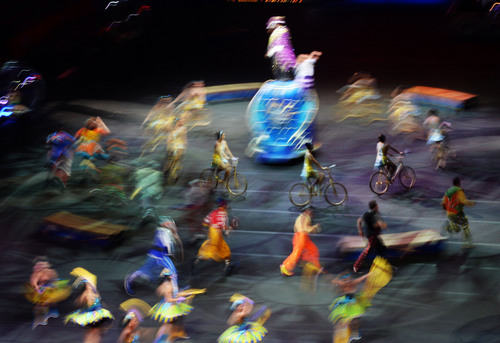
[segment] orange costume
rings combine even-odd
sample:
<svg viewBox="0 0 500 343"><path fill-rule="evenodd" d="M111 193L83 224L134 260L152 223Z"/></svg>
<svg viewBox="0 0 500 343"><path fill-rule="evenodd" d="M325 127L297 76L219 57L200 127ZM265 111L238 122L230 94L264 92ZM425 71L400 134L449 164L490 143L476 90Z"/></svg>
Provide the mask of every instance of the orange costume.
<svg viewBox="0 0 500 343"><path fill-rule="evenodd" d="M204 260L212 259L218 262L231 259L231 252L229 247L223 237L223 232L228 229L228 216L225 208L220 207L211 212L204 220L204 224L209 227L208 239L201 246L198 253L198 257Z"/></svg>
<svg viewBox="0 0 500 343"><path fill-rule="evenodd" d="M291 254L287 258L280 267L282 274L288 276L293 275L293 271L299 261L305 261L306 263L310 263L319 270L322 268L319 262L319 251L315 244L310 240L309 234L318 230L318 225L311 225L311 216L304 211L296 220L294 225L293 250Z"/></svg>

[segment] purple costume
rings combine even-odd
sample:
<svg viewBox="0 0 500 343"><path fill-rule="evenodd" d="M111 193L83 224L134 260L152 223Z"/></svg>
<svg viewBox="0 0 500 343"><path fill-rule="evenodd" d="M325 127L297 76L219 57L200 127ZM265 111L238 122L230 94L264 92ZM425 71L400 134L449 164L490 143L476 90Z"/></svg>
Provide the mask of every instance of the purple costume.
<svg viewBox="0 0 500 343"><path fill-rule="evenodd" d="M296 57L291 42L290 32L284 24L284 17L272 17L267 24L267 29L272 29L269 39L267 51L267 57L272 58L272 67L274 76L279 79L293 79L293 69L296 63Z"/></svg>

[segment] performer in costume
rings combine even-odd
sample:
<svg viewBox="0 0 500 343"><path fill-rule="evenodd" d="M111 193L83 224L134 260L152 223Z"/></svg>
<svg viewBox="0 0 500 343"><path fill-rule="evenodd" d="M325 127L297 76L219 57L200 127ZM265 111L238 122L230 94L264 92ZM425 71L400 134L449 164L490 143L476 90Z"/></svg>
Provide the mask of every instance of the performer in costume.
<svg viewBox="0 0 500 343"><path fill-rule="evenodd" d="M63 280L59 279L58 273L54 270L46 257L38 256L34 261L33 271L30 277L30 282L26 286L25 297L35 305L34 312L35 317L33 322L32 329L39 325L47 325L48 318L56 318L60 315L58 311L54 306L58 303L68 298L71 293L71 288L68 284L68 280Z"/></svg>
<svg viewBox="0 0 500 343"><path fill-rule="evenodd" d="M228 159L233 159L234 157L229 148L225 139L226 135L224 131L220 130L216 135L216 139L212 161L217 167L220 170L224 170L225 172L223 181L227 180L228 177L231 171L231 166Z"/></svg>
<svg viewBox="0 0 500 343"><path fill-rule="evenodd" d="M134 184L135 188L134 192L130 195L130 199L132 200L138 197L140 201L140 206L142 209L142 216L143 220L157 220L156 209L156 203L163 196L164 190L164 178L163 174L160 170L160 164L155 161L148 161L143 163L139 160L141 167L135 170L130 177L130 181Z"/></svg>
<svg viewBox="0 0 500 343"><path fill-rule="evenodd" d="M235 294L229 299L232 303L231 307L232 313L227 322L230 327L224 331L217 341L219 343L256 343L261 341L268 332L263 326L272 312L264 306L255 314L251 318L250 315L254 307L254 303L251 299L240 294Z"/></svg>
<svg viewBox="0 0 500 343"><path fill-rule="evenodd" d="M369 211L365 212L362 216L357 219L357 224L358 234L362 237L367 237L368 241L367 245L358 258L353 267L353 271L357 273L361 267L364 260L371 251L375 251L379 255L384 256L387 249L386 247L380 239L380 235L382 230L387 228L387 224L383 220L379 212L378 204L375 200L369 201ZM366 233L363 232L363 222L366 228Z"/></svg>
<svg viewBox="0 0 500 343"><path fill-rule="evenodd" d="M197 126L203 125L204 126L208 125L210 121L208 117L206 106L206 90L204 81L192 81L187 84L177 98L173 102L174 105L179 103L176 108L176 111L180 112L180 117L184 119L185 125L191 129Z"/></svg>
<svg viewBox="0 0 500 343"><path fill-rule="evenodd" d="M223 234L228 235L234 227L234 223L228 224L228 216L227 212L228 208L228 203L226 199L220 198L216 200L218 208L212 211L204 220L205 224L209 227L208 239L204 241L199 250L197 256L192 265L192 272L194 272L196 266L203 260L207 260L211 259L217 262L225 262L224 272L227 276L238 267L238 264L231 263L231 252L229 247L223 238Z"/></svg>
<svg viewBox="0 0 500 343"><path fill-rule="evenodd" d="M185 302L192 299L195 294L205 293L205 289L199 290L188 290L179 294L177 288L172 281L173 272L166 267L161 273L160 277L163 278L163 282L157 289L157 294L162 297L161 301L152 307L149 313L152 319L161 323L162 325L158 330L154 343L163 342L164 338L169 343L174 342L176 338L189 338L186 334L181 320L183 316L188 315L194 308Z"/></svg>
<svg viewBox="0 0 500 343"><path fill-rule="evenodd" d="M464 212L464 206L470 207L475 205L476 201L471 201L467 199L463 190L461 187L461 181L458 176L453 179L453 186L448 189L442 199L441 204L446 211L448 219L446 230L450 233L456 232L457 234L462 229L464 236L470 248L472 245L472 239L468 219Z"/></svg>
<svg viewBox="0 0 500 343"><path fill-rule="evenodd" d="M404 153L399 151L386 142L386 137L382 133L378 137L379 141L376 146L376 160L373 166L378 169L386 166L388 171L388 176L391 180L393 172L396 170L396 165L388 157L388 152L391 150L398 153L402 155Z"/></svg>
<svg viewBox="0 0 500 343"><path fill-rule="evenodd" d="M304 261L306 265L305 270L314 270L316 275L322 273L323 269L319 262L319 251L315 244L311 240L309 236L312 233L320 232L320 228L319 224L312 225L313 209L309 207L303 210L303 211L296 220L294 225L293 248L292 252L283 262L280 266L281 273L286 276L290 276L294 275L293 271L298 263L300 261Z"/></svg>
<svg viewBox="0 0 500 343"><path fill-rule="evenodd" d="M177 271L171 259L171 257L175 256L175 246L177 242L182 250L182 242L177 233L177 228L172 218L168 217L160 217L160 221L155 233L153 240L153 245L147 255L147 257L143 265L137 270L125 278L124 285L127 294L132 295L135 293L132 287L134 281L138 278L143 278L151 282L152 281L156 280L161 271L166 267L170 272L170 278L175 292L178 292L178 276Z"/></svg>
<svg viewBox="0 0 500 343"><path fill-rule="evenodd" d="M389 282L392 277L392 267L387 260L378 256L373 262L369 273L360 278L353 278L350 274L337 276L332 282L343 294L335 299L330 306L331 312L328 319L334 324L333 343L347 343L352 341L362 339L359 330L359 318L363 316L369 306L371 306L371 300L377 292ZM360 293L357 293L357 289L364 280L365 282L364 286Z"/></svg>
<svg viewBox="0 0 500 343"><path fill-rule="evenodd" d="M83 283L84 290L82 294L77 298L76 303L82 306L82 308L66 316L65 323L70 321L79 325L87 329L84 339L84 343L97 343L101 342L102 336L106 327L111 324L111 322L114 318L110 311L102 307L100 295L97 289L97 279L95 275L80 267L79 267L72 270L70 274L77 277L73 285L76 287Z"/></svg>
<svg viewBox="0 0 500 343"><path fill-rule="evenodd" d="M180 172L177 170L172 170L180 166L182 158L186 149L188 145L187 130L185 124L185 117L180 117L175 120L171 131L168 137L167 142L167 151L166 162L163 169L168 182L171 184L180 176L175 173Z"/></svg>
<svg viewBox="0 0 500 343"><path fill-rule="evenodd" d="M79 130L75 135L77 147L75 152L85 160L79 165L90 169L94 169L89 163L90 161L93 165L93 161L97 159L104 160L109 158L109 156L102 147L100 143L102 136L110 134L110 131L100 117L91 117L85 122L85 126Z"/></svg>
<svg viewBox="0 0 500 343"><path fill-rule="evenodd" d="M291 43L291 39L289 30L285 24L285 16L276 16L270 18L267 23L266 28L269 34L269 38L267 50L265 57L272 59L272 70L276 79L285 81L293 79L293 69L296 63L296 59L293 48Z"/></svg>
<svg viewBox="0 0 500 343"><path fill-rule="evenodd" d="M120 304L120 309L126 312L125 316L122 323L125 326L120 335L118 342L121 343L141 343L141 337L144 330L140 328L140 325L143 321L151 309L149 305L143 301L139 299L130 299Z"/></svg>
<svg viewBox="0 0 500 343"><path fill-rule="evenodd" d="M297 58L294 70L295 74L295 81L300 83L305 90L314 89L314 65L322 54L323 53L318 51L314 51L309 54L301 54L297 56Z"/></svg>
<svg viewBox="0 0 500 343"><path fill-rule="evenodd" d="M59 131L52 133L47 137L46 144L50 144L51 149L48 155L47 167L51 170L53 175L62 182L63 186L66 187L66 184L71 173L71 167L73 163L73 143L75 142L75 138L61 128Z"/></svg>
<svg viewBox="0 0 500 343"><path fill-rule="evenodd" d="M323 170L329 169L321 166L314 157L312 153L313 149L313 145L310 141L304 145L307 149L307 150L304 156L304 161L303 168L301 174L302 179L306 180L310 177L316 178L312 186L320 187L325 177L323 173L317 171L313 168L313 164L314 164Z"/></svg>

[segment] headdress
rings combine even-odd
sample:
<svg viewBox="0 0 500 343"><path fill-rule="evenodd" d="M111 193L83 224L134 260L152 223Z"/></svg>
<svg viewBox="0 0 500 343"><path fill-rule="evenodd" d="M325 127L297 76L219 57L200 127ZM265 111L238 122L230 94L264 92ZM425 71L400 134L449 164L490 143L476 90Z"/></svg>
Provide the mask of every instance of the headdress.
<svg viewBox="0 0 500 343"><path fill-rule="evenodd" d="M246 302L252 305L255 303L250 299L248 297L244 296L241 294L235 293L237 294L233 294L229 301L233 303L232 304L230 308L231 310L235 310L238 306Z"/></svg>
<svg viewBox="0 0 500 343"><path fill-rule="evenodd" d="M97 291L97 278L96 276L85 269L80 267L78 267L73 269L70 273L72 275L77 277L77 278L73 284L74 287L78 287L78 285L82 282L86 282L90 284L94 290L95 291Z"/></svg>
<svg viewBox="0 0 500 343"><path fill-rule="evenodd" d="M142 322L149 312L151 308L147 303L139 299L132 298L120 304L120 309L126 312L123 322L124 325L133 318L137 318L139 322Z"/></svg>
<svg viewBox="0 0 500 343"><path fill-rule="evenodd" d="M218 198L217 198L216 202L218 207L222 207L228 204L228 203L227 199L220 197Z"/></svg>
<svg viewBox="0 0 500 343"><path fill-rule="evenodd" d="M285 17L283 16L272 16L268 21L266 25L266 29L272 29L276 28L277 25L284 25L285 23Z"/></svg>

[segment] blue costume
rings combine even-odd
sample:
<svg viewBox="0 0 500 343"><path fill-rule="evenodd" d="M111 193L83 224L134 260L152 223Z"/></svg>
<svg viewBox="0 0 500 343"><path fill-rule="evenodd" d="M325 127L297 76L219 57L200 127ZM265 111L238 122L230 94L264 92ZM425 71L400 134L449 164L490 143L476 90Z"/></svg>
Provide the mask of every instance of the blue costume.
<svg viewBox="0 0 500 343"><path fill-rule="evenodd" d="M126 291L130 295L134 293L131 287L135 279L140 278L144 278L150 281L156 280L163 269L166 268L172 271L171 280L174 289L174 293L176 293L178 288L177 283L177 271L170 257L174 255L175 247L175 239L170 229L163 227L157 227L153 242L153 246L148 253L144 264L137 270L125 278L124 286Z"/></svg>

